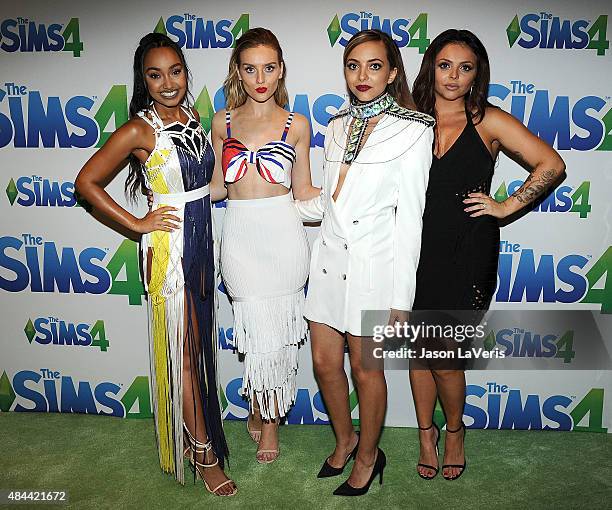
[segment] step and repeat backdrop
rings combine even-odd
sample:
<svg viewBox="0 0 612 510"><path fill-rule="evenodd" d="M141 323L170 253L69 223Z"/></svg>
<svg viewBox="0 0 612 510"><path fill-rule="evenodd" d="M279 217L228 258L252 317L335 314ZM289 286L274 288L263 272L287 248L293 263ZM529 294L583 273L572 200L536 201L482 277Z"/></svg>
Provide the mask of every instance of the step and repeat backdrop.
<svg viewBox="0 0 612 510"><path fill-rule="evenodd" d="M264 26L276 33L285 53L290 108L308 117L312 131L311 165L314 184L321 182L325 125L346 100L342 71L342 52L350 36L362 28L379 28L391 34L401 50L409 79L414 80L429 42L440 32L450 27L472 29L486 45L492 63L490 101L511 113L560 152L567 165L567 179L520 220L502 227L498 286L492 310L593 310L602 317L612 311L612 244L610 199L612 188L612 50L609 44L610 6L606 1L471 2L467 5L450 1L304 2L240 1L108 2L4 2L0 8L0 300L0 410L99 414L131 418L150 418L147 306L140 273L137 243L97 221L75 201L73 181L82 165L127 118L127 107L131 93L133 53L141 36L152 31L165 32L183 48L193 75L192 90L195 106L207 131L214 112L224 107L222 86L234 40L251 27ZM551 357L554 371L469 371L465 423L472 427L606 431L612 427L612 380L607 370L571 370L579 355L572 329L530 331L510 322L489 340L513 357ZM232 347L232 310L220 285L219 335L220 393L226 419L245 419L248 405L240 395L242 365ZM329 422L312 370L309 344L301 349L297 402L287 421L292 424L324 424ZM389 403L387 426L416 426L407 371L388 371ZM501 200L520 186L528 173L503 155L499 155L491 194ZM146 204L128 205L123 194L124 170L107 188L114 198L143 216ZM218 203L214 211L218 228L223 220L224 203ZM358 419L357 396L351 392L352 417ZM309 228L311 240L317 228Z"/></svg>

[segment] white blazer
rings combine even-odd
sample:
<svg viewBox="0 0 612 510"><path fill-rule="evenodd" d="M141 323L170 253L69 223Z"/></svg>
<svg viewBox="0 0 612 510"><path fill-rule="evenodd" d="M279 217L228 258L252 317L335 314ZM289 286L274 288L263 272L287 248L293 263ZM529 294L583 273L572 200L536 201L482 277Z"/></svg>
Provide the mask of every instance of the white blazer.
<svg viewBox="0 0 612 510"><path fill-rule="evenodd" d="M338 182L340 168L351 118L345 111L331 119L327 127L324 146L325 158L321 195L308 201L295 201L302 221L322 221L319 234L313 245L307 296L304 315L307 319L326 324L340 331L362 337L361 310L410 310L414 300L417 268L420 254L422 222L426 191L432 159L433 128L434 119L427 115L402 108L392 114L387 113L380 119L348 171L337 201L332 198Z"/></svg>

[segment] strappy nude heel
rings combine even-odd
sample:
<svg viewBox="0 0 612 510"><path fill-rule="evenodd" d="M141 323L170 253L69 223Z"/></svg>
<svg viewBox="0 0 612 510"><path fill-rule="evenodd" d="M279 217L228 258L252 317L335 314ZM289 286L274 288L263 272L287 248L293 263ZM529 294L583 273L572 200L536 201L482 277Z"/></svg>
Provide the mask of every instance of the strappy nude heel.
<svg viewBox="0 0 612 510"><path fill-rule="evenodd" d="M224 497L234 496L238 490L233 480L229 479L212 489L210 487L204 477L200 468L211 468L217 466L219 462L217 457L212 463L202 463L197 460L196 455L203 454L205 460L209 451L212 451L212 442L210 441L203 443L194 438L187 428L186 425L184 428L190 445L189 448L191 450L190 463L194 468L196 473L196 477L202 480L207 491L217 496ZM233 492L226 494L218 494L217 491L223 487L230 484L234 484Z"/></svg>
<svg viewBox="0 0 612 510"><path fill-rule="evenodd" d="M256 453L256 459L258 463L263 464L269 464L277 460L280 455L280 446L276 449L258 449ZM261 454L275 454L271 458L267 459L261 458ZM277 423L277 435L278 433L278 428L281 423ZM280 442L280 437L276 440Z"/></svg>
<svg viewBox="0 0 612 510"><path fill-rule="evenodd" d="M246 425L247 431L252 440L256 443L259 444L261 437L261 429L257 430L258 429L250 429L249 426L249 419L251 415L251 413L247 416ZM260 410L259 408L253 407L253 411L255 411L259 412Z"/></svg>

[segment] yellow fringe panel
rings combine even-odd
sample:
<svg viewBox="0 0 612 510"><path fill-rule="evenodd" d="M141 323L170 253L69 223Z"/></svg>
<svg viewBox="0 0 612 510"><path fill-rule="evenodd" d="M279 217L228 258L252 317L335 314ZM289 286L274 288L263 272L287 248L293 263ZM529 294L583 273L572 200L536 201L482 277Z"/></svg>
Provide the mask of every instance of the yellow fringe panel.
<svg viewBox="0 0 612 510"><path fill-rule="evenodd" d="M157 424L160 464L164 472L176 473L174 450L172 404L170 381L170 355L168 351L169 343L166 319L166 301L161 292L166 277L169 260L169 236L167 232L161 231L153 231L151 237L153 254L151 268L151 280L149 286L149 291L151 299L154 364L156 376L156 388L154 388L154 397L158 402Z"/></svg>

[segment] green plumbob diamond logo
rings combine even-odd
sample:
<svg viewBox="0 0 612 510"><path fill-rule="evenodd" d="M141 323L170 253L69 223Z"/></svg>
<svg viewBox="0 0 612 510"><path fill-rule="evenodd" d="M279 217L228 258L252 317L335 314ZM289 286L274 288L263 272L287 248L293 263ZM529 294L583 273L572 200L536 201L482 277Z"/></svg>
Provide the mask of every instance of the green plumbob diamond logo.
<svg viewBox="0 0 612 510"><path fill-rule="evenodd" d="M328 36L329 38L330 44L332 48L340 36L342 32L337 13L330 23L327 29Z"/></svg>
<svg viewBox="0 0 612 510"><path fill-rule="evenodd" d="M28 321L25 326L24 331L29 342L31 345L31 343L33 339L36 334L36 331L32 322L29 318Z"/></svg>
<svg viewBox="0 0 612 510"><path fill-rule="evenodd" d="M213 20L203 18L189 13L179 15L172 15L166 18L160 17L153 31L167 35L177 42L180 47L188 49L211 48L234 48L236 39L249 29L249 13L244 13L236 20L229 19Z"/></svg>
<svg viewBox="0 0 612 510"><path fill-rule="evenodd" d="M201 91L196 100L194 106L200 117L200 122L204 130L208 133L210 132L212 125L212 121L215 111L208 91L206 85Z"/></svg>
<svg viewBox="0 0 612 510"><path fill-rule="evenodd" d="M598 56L604 56L609 47L609 42L606 38L608 15L599 15L594 21L583 19L574 20L564 19L544 11L527 14L521 17L516 14L506 29L509 46L513 47L516 43L524 49L540 48L545 49L589 49L596 50Z"/></svg>
<svg viewBox="0 0 612 510"><path fill-rule="evenodd" d="M390 35L399 48L406 47L416 47L422 55L429 45L430 41L427 36L428 20L428 13L421 13L415 18L399 18L395 19L385 18L368 11L344 13L341 18L336 13L327 27L327 34L332 47L338 42L341 46L345 47L351 37L359 31L369 29L378 29Z"/></svg>
<svg viewBox="0 0 612 510"><path fill-rule="evenodd" d="M511 48L521 34L518 17L519 16L515 16L506 30L507 35L509 44Z"/></svg>
<svg viewBox="0 0 612 510"><path fill-rule="evenodd" d="M8 412L10 409L16 397L16 395L5 371L0 378L0 410L3 412Z"/></svg>
<svg viewBox="0 0 612 510"><path fill-rule="evenodd" d="M12 207L18 194L16 185L14 180L11 178L7 186L6 191L7 196Z"/></svg>

